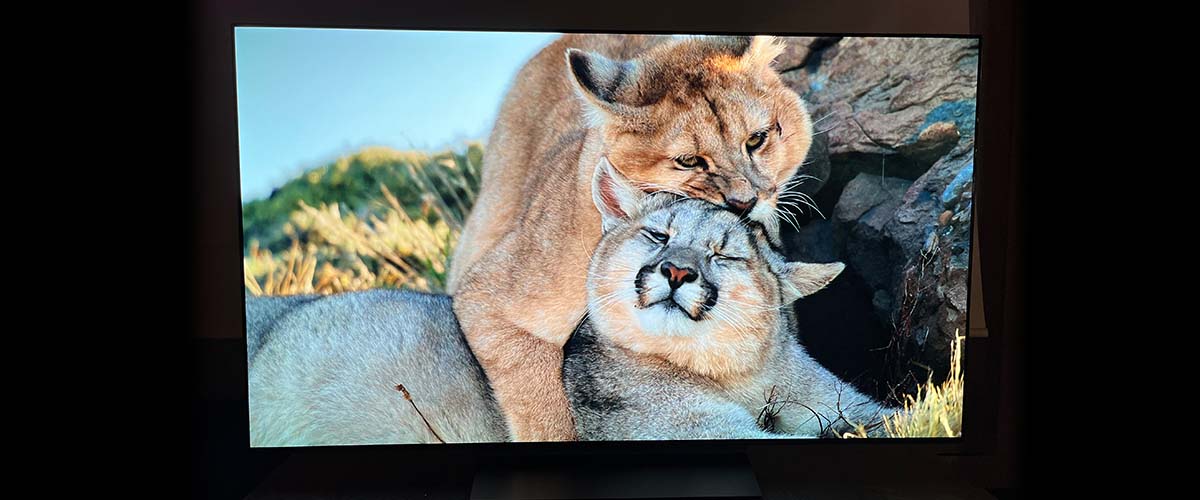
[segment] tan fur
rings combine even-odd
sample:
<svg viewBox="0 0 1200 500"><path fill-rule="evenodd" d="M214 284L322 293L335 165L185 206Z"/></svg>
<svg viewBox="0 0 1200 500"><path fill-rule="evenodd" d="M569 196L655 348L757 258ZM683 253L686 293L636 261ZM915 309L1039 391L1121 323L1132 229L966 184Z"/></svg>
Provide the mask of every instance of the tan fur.
<svg viewBox="0 0 1200 500"><path fill-rule="evenodd" d="M597 305L591 316L594 323L617 345L637 353L662 358L693 373L717 380L731 380L758 369L771 346L778 316L777 310L761 308L758 304L778 303L780 298L773 288L776 281L763 264L748 266L745 273L734 278L732 283L721 289L721 295L726 303L751 305L738 314L743 326L735 329L724 323L711 321L688 324L688 335L669 335L658 329L648 332L635 318L637 305L609 300L602 306ZM594 279L588 291L594 303L598 297L618 297L628 288L638 270L625 263L645 261L645 255L636 246L611 244L598 248L591 269ZM606 240L618 242L634 238L638 228L632 227L620 233L616 233ZM722 217L734 218L733 214L721 213Z"/></svg>
<svg viewBox="0 0 1200 500"><path fill-rule="evenodd" d="M801 100L780 81L770 64L780 49L772 40L735 37L677 39L663 36L567 35L542 50L519 73L503 103L485 153L481 191L453 257L447 287L455 297L454 306L469 343L487 373L516 440L567 440L575 438L561 383L561 347L586 310L586 270L590 255L601 236L601 221L590 196L593 167L606 155L620 172L645 191L672 191L722 204L728 199L759 201L750 216L773 228L780 184L789 179L804 160L811 141L811 122ZM674 158L692 154L707 160L709 169L679 170ZM758 130L769 130L768 140L751 156L743 144ZM591 86L581 82L580 75L595 77Z"/></svg>

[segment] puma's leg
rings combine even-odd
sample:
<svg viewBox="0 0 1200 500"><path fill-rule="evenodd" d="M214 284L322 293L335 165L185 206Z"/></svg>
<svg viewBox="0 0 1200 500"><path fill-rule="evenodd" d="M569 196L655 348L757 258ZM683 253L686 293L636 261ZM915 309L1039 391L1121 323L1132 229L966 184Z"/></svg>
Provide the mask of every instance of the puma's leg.
<svg viewBox="0 0 1200 500"><path fill-rule="evenodd" d="M468 343L485 372L509 426L510 433L516 441L568 441L577 438L561 375L563 357L561 347L541 339L515 326L494 313L476 313L461 311L458 316Z"/></svg>

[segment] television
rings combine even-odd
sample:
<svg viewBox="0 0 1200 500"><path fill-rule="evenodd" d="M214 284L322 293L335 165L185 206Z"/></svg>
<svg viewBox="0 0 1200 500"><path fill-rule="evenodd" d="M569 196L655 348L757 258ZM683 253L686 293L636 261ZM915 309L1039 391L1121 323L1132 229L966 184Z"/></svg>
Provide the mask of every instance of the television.
<svg viewBox="0 0 1200 500"><path fill-rule="evenodd" d="M912 438L958 438L962 431L964 340L968 331L979 41L976 37L819 36L436 31L241 26L234 28L242 205L251 447L523 442Z"/></svg>
<svg viewBox="0 0 1200 500"><path fill-rule="evenodd" d="M344 454L373 449L409 456L580 457L730 451L792 459L817 453L893 455L918 448L946 454L986 448L995 423L969 416L996 407L977 374L997 353L974 349L983 327L979 219L986 219L985 150L990 115L980 78L979 36L755 28L735 23L662 29L618 24L585 28L545 22L439 23L243 15L226 27L232 130L237 181L240 351L244 363L244 444L261 457L285 446L301 454Z"/></svg>

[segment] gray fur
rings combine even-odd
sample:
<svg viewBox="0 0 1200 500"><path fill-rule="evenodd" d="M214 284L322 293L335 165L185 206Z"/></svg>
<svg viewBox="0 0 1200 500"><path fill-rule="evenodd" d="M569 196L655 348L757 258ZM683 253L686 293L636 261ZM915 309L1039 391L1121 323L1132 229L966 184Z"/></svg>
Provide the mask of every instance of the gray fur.
<svg viewBox="0 0 1200 500"><path fill-rule="evenodd" d="M869 424L892 412L839 379L809 356L799 344L793 342L766 363L759 376L746 383L729 386L689 372L658 358L638 354L603 341L592 329L591 323L584 323L565 347L564 380L580 440L772 439L802 437L830 437L854 430L851 422ZM767 403L774 385L776 403ZM875 437L882 435L880 426L868 434ZM774 432L763 430L769 424Z"/></svg>
<svg viewBox="0 0 1200 500"><path fill-rule="evenodd" d="M436 439L395 386L403 383L434 430L447 442L506 442L509 435L484 375L468 347L453 314L450 297L396 290L374 290L321 297L277 298L247 297L251 446L275 446L436 443Z"/></svg>
<svg viewBox="0 0 1200 500"><path fill-rule="evenodd" d="M247 356L248 362L252 361L271 330L276 320L295 307L319 298L319 296L311 295L278 296L268 297L256 297L246 293L246 310Z"/></svg>

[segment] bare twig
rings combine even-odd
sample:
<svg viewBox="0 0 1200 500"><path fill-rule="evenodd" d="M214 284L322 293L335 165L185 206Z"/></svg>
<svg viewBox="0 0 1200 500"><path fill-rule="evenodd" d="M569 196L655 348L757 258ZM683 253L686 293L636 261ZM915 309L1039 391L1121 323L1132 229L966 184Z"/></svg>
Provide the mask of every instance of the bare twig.
<svg viewBox="0 0 1200 500"><path fill-rule="evenodd" d="M421 418L425 425L438 441L443 444L446 443L441 437L433 428L426 418L416 405L411 395L403 385L404 384L399 384L394 388L403 394L403 398L407 400Z"/></svg>
<svg viewBox="0 0 1200 500"><path fill-rule="evenodd" d="M760 427L770 432L774 432L774 418L780 414L784 407L790 404L798 406L808 410L817 421L818 429L818 435L825 434L828 428L822 415L811 407L799 401L793 400L787 397L780 399L780 395L777 391L777 386L773 385L767 395L767 401L759 415L760 421Z"/></svg>

